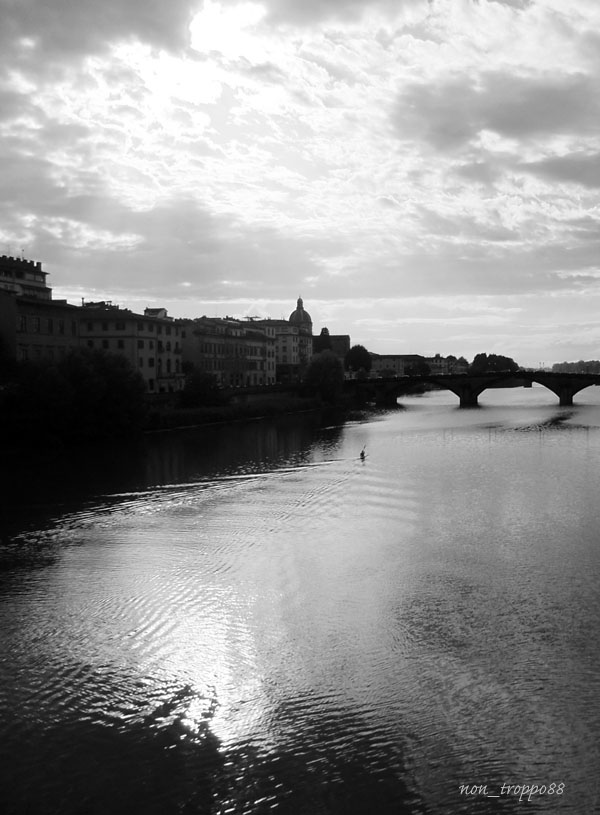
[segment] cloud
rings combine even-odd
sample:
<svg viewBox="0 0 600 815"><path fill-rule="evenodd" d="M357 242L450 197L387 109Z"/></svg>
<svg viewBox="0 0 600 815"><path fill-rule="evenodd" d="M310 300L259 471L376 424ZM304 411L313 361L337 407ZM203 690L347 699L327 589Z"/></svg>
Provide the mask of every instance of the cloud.
<svg viewBox="0 0 600 815"><path fill-rule="evenodd" d="M532 316L544 297L585 311L600 289L596 271L600 240L596 190L600 184L598 5L585 0L530 2L491 0L348 0L184 1L107 0L100 5L89 0L2 0L3 69L0 73L0 240L43 262L55 291L113 298L127 305L147 300L178 304L174 313L203 313L210 303L223 303L230 314L255 302L284 303L288 315L299 292L316 315L337 313L335 331L355 334L357 314L372 321L366 338L373 350L394 339L377 320L388 301L396 303L407 347L432 342L444 352L443 326L455 340L457 317L474 328L499 317L479 309L459 315L432 310L431 299L516 298ZM510 326L526 342L527 318ZM337 302L354 303L357 308L335 313Z"/></svg>
<svg viewBox="0 0 600 815"><path fill-rule="evenodd" d="M600 93L595 78L584 74L566 75L519 76L493 71L476 76L460 75L436 81L407 83L399 94L392 115L392 123L397 136L403 140L425 140L438 151L458 150L473 142L485 130L510 139L551 136L562 134L596 134L600 109Z"/></svg>
<svg viewBox="0 0 600 815"><path fill-rule="evenodd" d="M77 205L78 217L63 215L38 217L32 228L32 255L45 258L47 271L60 268L60 287L72 291L76 288L93 290L101 279L102 289L113 293L115 299L136 297L135 292L145 292L147 297L171 299L177 287L185 288L187 296L200 300L231 297L232 286L274 297L289 295L289 278L282 278L281 269L284 264L296 281L311 273L318 279L323 274L319 263L311 258L309 247L281 236L273 229L248 227L233 217L218 216L201 207L196 200L179 198L164 202L145 212L129 210L116 200L87 198L72 203ZM85 266L81 267L81 255L87 256Z"/></svg>
<svg viewBox="0 0 600 815"><path fill-rule="evenodd" d="M600 189L600 153L586 154L574 153L567 155L547 158L539 161L529 162L523 162L518 165L520 169L551 181L555 180L578 185L591 189Z"/></svg>
<svg viewBox="0 0 600 815"><path fill-rule="evenodd" d="M396 14L400 11L417 7L426 8L432 0L365 0L319 0L304 0L300 3L296 0L266 0L265 4L268 10L270 19L276 24L287 23L303 26L311 25L321 22L356 22L362 18L366 11L373 9L392 14Z"/></svg>
<svg viewBox="0 0 600 815"><path fill-rule="evenodd" d="M511 7L520 10L526 9L532 6L535 0L489 0L492 2Z"/></svg>
<svg viewBox="0 0 600 815"><path fill-rule="evenodd" d="M29 53L32 59L44 58L57 61L103 51L110 42L136 39L158 48L180 51L188 45L189 39L188 27L194 12L194 5L188 0L172 0L168 3L156 0L75 0L3 0L3 22L0 42L5 50L19 45L23 54Z"/></svg>

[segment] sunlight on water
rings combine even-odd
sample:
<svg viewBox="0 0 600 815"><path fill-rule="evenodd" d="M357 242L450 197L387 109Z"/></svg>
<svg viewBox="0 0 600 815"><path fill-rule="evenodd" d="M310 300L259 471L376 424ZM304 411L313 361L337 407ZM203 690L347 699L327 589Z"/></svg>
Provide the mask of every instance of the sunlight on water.
<svg viewBox="0 0 600 815"><path fill-rule="evenodd" d="M559 408L553 395L536 387L483 393L478 410L458 410L455 397L443 392L404 399L402 410L322 430L266 425L213 431L209 456L207 436L184 435L172 439L167 468L158 479L166 443L158 439L146 462L146 483L90 498L67 510L50 506L37 529L28 522L3 545L0 694L4 766L10 768L8 811L81 812L391 813L594 812L600 806L595 776L599 761L600 667L596 647L600 618L598 531L599 527L600 401L593 388L578 395L574 408ZM562 796L537 795L531 801L492 797L504 784L565 784ZM487 785L492 795L461 795L460 784Z"/></svg>

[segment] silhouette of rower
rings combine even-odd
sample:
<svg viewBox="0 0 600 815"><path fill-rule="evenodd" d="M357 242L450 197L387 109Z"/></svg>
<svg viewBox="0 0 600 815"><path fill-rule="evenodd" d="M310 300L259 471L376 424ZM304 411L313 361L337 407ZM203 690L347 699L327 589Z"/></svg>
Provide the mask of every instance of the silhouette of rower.
<svg viewBox="0 0 600 815"><path fill-rule="evenodd" d="M360 458L363 462L364 461L366 456L365 450L366 444L361 451L360 454Z"/></svg>

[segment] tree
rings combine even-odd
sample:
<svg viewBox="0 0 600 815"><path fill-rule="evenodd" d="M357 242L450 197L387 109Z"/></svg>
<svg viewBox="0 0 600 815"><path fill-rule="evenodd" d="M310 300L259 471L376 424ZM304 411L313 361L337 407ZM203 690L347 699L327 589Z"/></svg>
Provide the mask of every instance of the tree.
<svg viewBox="0 0 600 815"><path fill-rule="evenodd" d="M5 432L10 429L11 438L39 443L50 438L67 442L128 436L142 429L145 411L143 378L122 355L96 350L82 349L72 352L55 364L39 361L18 363L10 382L5 387L1 404Z"/></svg>
<svg viewBox="0 0 600 815"><path fill-rule="evenodd" d="M89 438L122 437L141 428L145 413L144 395L145 387L142 376L123 355L109 353L99 350L81 349L66 356L58 365L59 374L66 380L67 391L70 396L70 411L74 435Z"/></svg>
<svg viewBox="0 0 600 815"><path fill-rule="evenodd" d="M481 353L475 356L469 368L469 373L476 374L490 372L515 372L519 370L519 365L513 359L500 355Z"/></svg>
<svg viewBox="0 0 600 815"><path fill-rule="evenodd" d="M313 357L306 371L305 384L309 393L320 396L326 402L334 402L341 396L344 380L344 371L342 363L335 354L327 349Z"/></svg>
<svg viewBox="0 0 600 815"><path fill-rule="evenodd" d="M405 373L410 376L418 375L423 376L428 376L431 372L430 366L424 361L419 361L410 365L406 368Z"/></svg>
<svg viewBox="0 0 600 815"><path fill-rule="evenodd" d="M355 373L361 370L361 369L368 373L371 370L372 362L370 354L364 346L359 344L351 347L345 356L344 365L345 369Z"/></svg>

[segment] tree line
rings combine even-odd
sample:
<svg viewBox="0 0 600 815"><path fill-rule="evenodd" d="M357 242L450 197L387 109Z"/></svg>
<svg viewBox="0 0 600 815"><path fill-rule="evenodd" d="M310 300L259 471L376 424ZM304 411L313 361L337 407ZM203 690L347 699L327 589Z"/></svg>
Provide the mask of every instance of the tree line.
<svg viewBox="0 0 600 815"><path fill-rule="evenodd" d="M0 434L5 444L76 443L81 441L128 437L141 431L145 418L144 382L142 377L122 355L91 349L79 349L69 353L57 361L15 361L0 355Z"/></svg>

